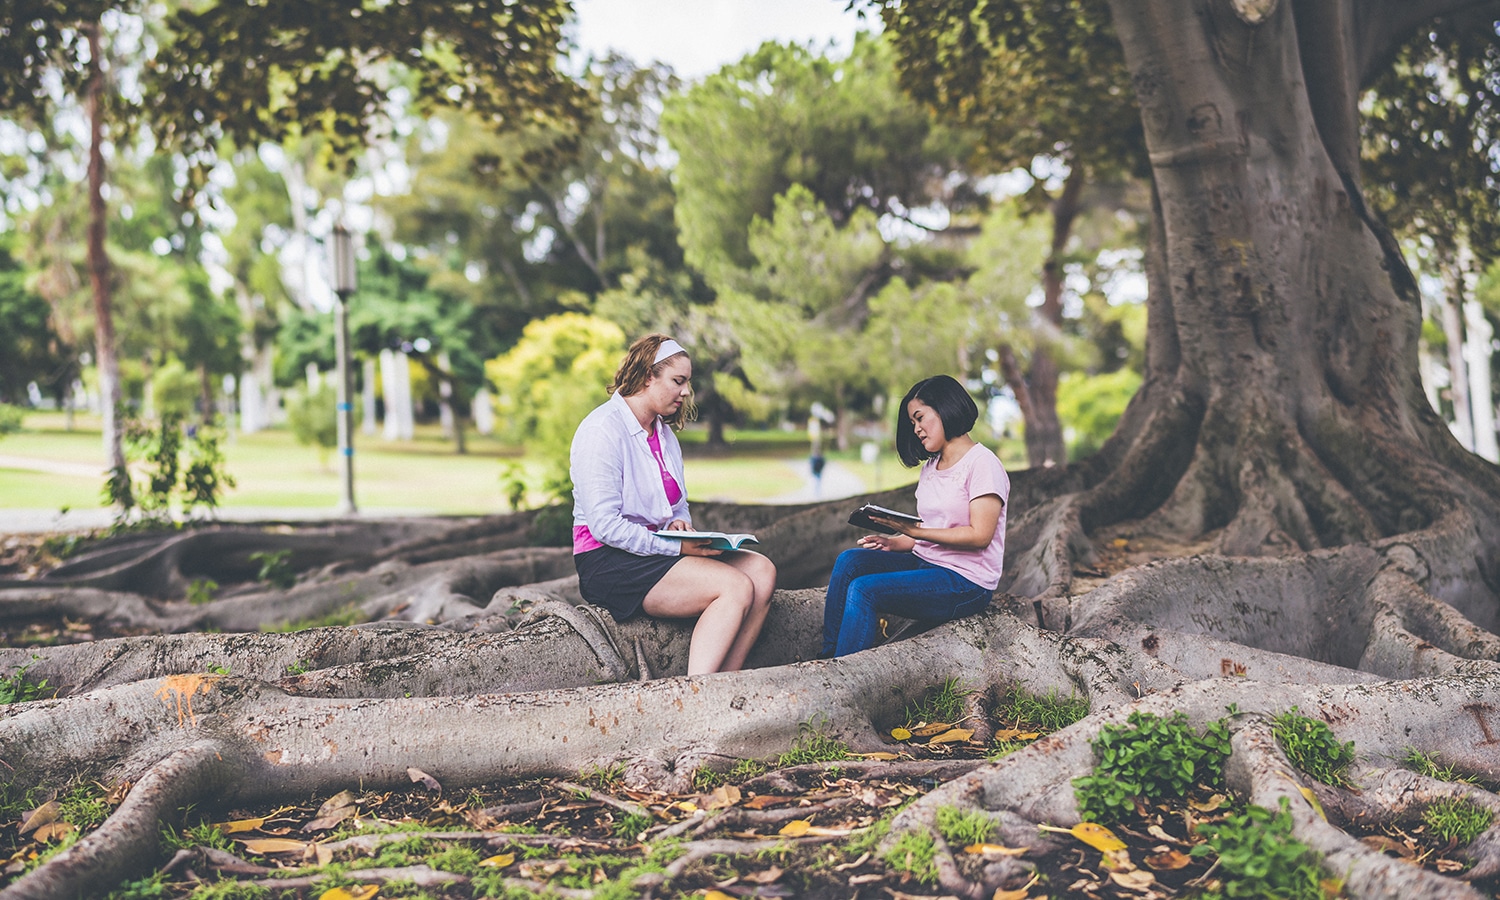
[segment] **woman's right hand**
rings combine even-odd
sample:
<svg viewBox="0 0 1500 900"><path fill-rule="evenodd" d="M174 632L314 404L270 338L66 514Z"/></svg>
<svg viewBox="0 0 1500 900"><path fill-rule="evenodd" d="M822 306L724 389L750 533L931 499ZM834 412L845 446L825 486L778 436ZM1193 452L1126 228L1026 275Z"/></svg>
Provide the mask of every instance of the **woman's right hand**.
<svg viewBox="0 0 1500 900"><path fill-rule="evenodd" d="M860 548L897 552L906 552L912 550L915 545L915 540L903 535L886 535L873 534L862 536L857 543Z"/></svg>
<svg viewBox="0 0 1500 900"><path fill-rule="evenodd" d="M711 542L705 538L700 540L686 540L680 541L681 547L681 555L686 556L709 557L717 557L723 554L723 550L711 547Z"/></svg>

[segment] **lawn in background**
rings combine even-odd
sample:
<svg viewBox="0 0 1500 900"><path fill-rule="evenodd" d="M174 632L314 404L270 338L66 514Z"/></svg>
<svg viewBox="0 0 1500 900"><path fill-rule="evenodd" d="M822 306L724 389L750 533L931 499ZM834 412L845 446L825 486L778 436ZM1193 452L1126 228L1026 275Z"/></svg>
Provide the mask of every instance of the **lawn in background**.
<svg viewBox="0 0 1500 900"><path fill-rule="evenodd" d="M392 442L360 433L355 438L355 496L361 511L448 514L485 514L509 511L506 488L514 468L531 488L526 502L534 505L548 500L542 489L550 461L478 435L467 435L467 454L455 454L453 440L442 437L437 426L419 425L413 442ZM97 417L77 416L70 431L61 413L28 412L21 432L0 438L0 457L20 457L65 470L60 472L0 467L0 509L99 508L104 476L104 455ZM690 499L759 503L798 491L806 484L808 443L801 432L728 430L728 449L710 451L700 425L682 433ZM286 429L272 429L251 434L231 434L224 443L227 471L238 485L225 493L221 508L337 508L341 484L337 454L297 444ZM903 470L889 452L878 463L882 488L915 481L915 470ZM874 490L876 467L862 463L857 449L845 452L829 451L829 457L845 465Z"/></svg>

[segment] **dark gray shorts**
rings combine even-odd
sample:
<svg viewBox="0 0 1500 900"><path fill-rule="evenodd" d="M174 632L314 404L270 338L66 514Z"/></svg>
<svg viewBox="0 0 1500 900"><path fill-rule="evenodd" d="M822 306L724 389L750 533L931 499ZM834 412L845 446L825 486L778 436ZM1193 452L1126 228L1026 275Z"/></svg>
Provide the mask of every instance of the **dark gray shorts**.
<svg viewBox="0 0 1500 900"><path fill-rule="evenodd" d="M574 556L575 566L580 576L580 591L584 601L607 609L617 621L624 621L639 613L645 597L669 570L684 557L661 555L640 556L615 547L603 546Z"/></svg>

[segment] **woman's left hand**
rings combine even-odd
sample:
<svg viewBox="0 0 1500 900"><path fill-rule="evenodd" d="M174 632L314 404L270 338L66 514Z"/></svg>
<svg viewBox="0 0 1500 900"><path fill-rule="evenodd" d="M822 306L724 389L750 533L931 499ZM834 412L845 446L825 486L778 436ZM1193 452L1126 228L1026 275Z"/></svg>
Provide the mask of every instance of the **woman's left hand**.
<svg viewBox="0 0 1500 900"><path fill-rule="evenodd" d="M665 526L662 530L675 531L687 531L692 529L689 523L683 520L678 519L674 519Z"/></svg>
<svg viewBox="0 0 1500 900"><path fill-rule="evenodd" d="M916 542L911 538L901 535L894 535L890 536L874 534L862 536L857 543L861 548L895 552L906 552L912 550Z"/></svg>

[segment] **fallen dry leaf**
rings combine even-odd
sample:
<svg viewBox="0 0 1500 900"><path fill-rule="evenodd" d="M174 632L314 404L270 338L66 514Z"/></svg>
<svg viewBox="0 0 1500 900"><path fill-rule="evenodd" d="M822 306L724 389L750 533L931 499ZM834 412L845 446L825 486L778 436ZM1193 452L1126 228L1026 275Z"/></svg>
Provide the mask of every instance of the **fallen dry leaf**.
<svg viewBox="0 0 1500 900"><path fill-rule="evenodd" d="M303 826L301 830L307 832L327 830L335 827L346 819L357 814L357 808L354 794L350 791L344 790L330 798L321 805L315 818Z"/></svg>
<svg viewBox="0 0 1500 900"><path fill-rule="evenodd" d="M1027 852L1027 848L1012 848L1002 845L985 843L967 845L964 849L965 853L976 854L1000 855L1011 856L1020 856Z"/></svg>
<svg viewBox="0 0 1500 900"><path fill-rule="evenodd" d="M997 730L994 734L994 739L998 741L1008 741L1012 740L1029 741L1034 740L1038 737L1040 733L1035 731L1022 731L1018 729L1003 729Z"/></svg>
<svg viewBox="0 0 1500 900"><path fill-rule="evenodd" d="M1139 892L1144 892L1150 889L1155 882L1155 876L1147 871L1137 869L1129 871L1111 871L1109 875L1110 880L1128 890Z"/></svg>
<svg viewBox="0 0 1500 900"><path fill-rule="evenodd" d="M440 793L442 788L439 782L434 778L418 768L412 767L408 767L407 772L409 777L413 783L421 783L429 790Z"/></svg>
<svg viewBox="0 0 1500 900"><path fill-rule="evenodd" d="M773 866L769 869L759 872L742 875L740 880L752 883L765 885L773 883L780 879L785 872L782 868Z"/></svg>
<svg viewBox="0 0 1500 900"><path fill-rule="evenodd" d="M225 834L230 834L258 830L264 825L266 818L257 818L227 821L220 823L213 823L213 827Z"/></svg>
<svg viewBox="0 0 1500 900"><path fill-rule="evenodd" d="M55 800L49 800L24 815L18 832L24 835L41 827L57 820L61 813L61 805Z"/></svg>
<svg viewBox="0 0 1500 900"><path fill-rule="evenodd" d="M912 736L920 738L940 734L954 727L948 723L930 723L911 730Z"/></svg>
<svg viewBox="0 0 1500 900"><path fill-rule="evenodd" d="M1107 828L1096 823L1084 822L1070 828L1063 828L1045 825L1038 825L1039 829L1046 831L1070 834L1079 840L1103 852L1125 849L1127 845Z"/></svg>
<svg viewBox="0 0 1500 900"><path fill-rule="evenodd" d="M1022 887L1018 889L1008 890L997 889L992 896L991 900L1025 900L1029 895L1029 889L1036 884L1039 879L1038 874L1033 874L1030 880Z"/></svg>
<svg viewBox="0 0 1500 900"><path fill-rule="evenodd" d="M496 854L479 862L478 865L484 867L504 868L513 864L516 856L512 853Z"/></svg>
<svg viewBox="0 0 1500 900"><path fill-rule="evenodd" d="M788 822L782 827L778 833L783 836L796 837L804 835L808 833L812 826L810 821L805 819L799 819Z"/></svg>
<svg viewBox="0 0 1500 900"><path fill-rule="evenodd" d="M740 802L741 793L738 787L732 785L716 787L704 804L704 808L711 810L729 808Z"/></svg>
<svg viewBox="0 0 1500 900"><path fill-rule="evenodd" d="M912 731L902 727L898 727L891 730L891 737L898 741L905 741L910 739L913 735Z"/></svg>
<svg viewBox="0 0 1500 900"><path fill-rule="evenodd" d="M1224 795L1215 793L1205 801L1189 800L1188 806L1195 810L1205 812L1213 811L1219 809L1225 802L1227 798Z"/></svg>
<svg viewBox="0 0 1500 900"><path fill-rule="evenodd" d="M1384 835L1370 835L1358 839L1364 844L1378 851L1394 853L1403 858L1410 859L1415 855L1413 848L1401 842Z"/></svg>
<svg viewBox="0 0 1500 900"><path fill-rule="evenodd" d="M265 839L258 839L240 840L241 844L247 851L264 855L291 852L305 852L308 846L307 842L297 840L281 838L269 838Z"/></svg>
<svg viewBox="0 0 1500 900"><path fill-rule="evenodd" d="M33 840L42 843L49 843L55 839L59 839L73 833L77 830L72 824L65 821L53 821L39 827L32 833Z"/></svg>
<svg viewBox="0 0 1500 900"><path fill-rule="evenodd" d="M786 804L792 802L794 798L763 794L752 797L741 805L747 809L758 810Z"/></svg>
<svg viewBox="0 0 1500 900"><path fill-rule="evenodd" d="M1177 850L1167 850L1167 851L1146 857L1144 861L1149 868L1159 871L1172 871L1184 868L1191 863L1191 857Z"/></svg>
<svg viewBox="0 0 1500 900"><path fill-rule="evenodd" d="M962 729L954 728L931 738L928 743L931 744L939 744L955 742L965 742L970 740L973 735L972 729Z"/></svg>
<svg viewBox="0 0 1500 900"><path fill-rule="evenodd" d="M872 752L855 755L861 758L870 760L887 761L892 761L900 758L898 754L886 752Z"/></svg>

